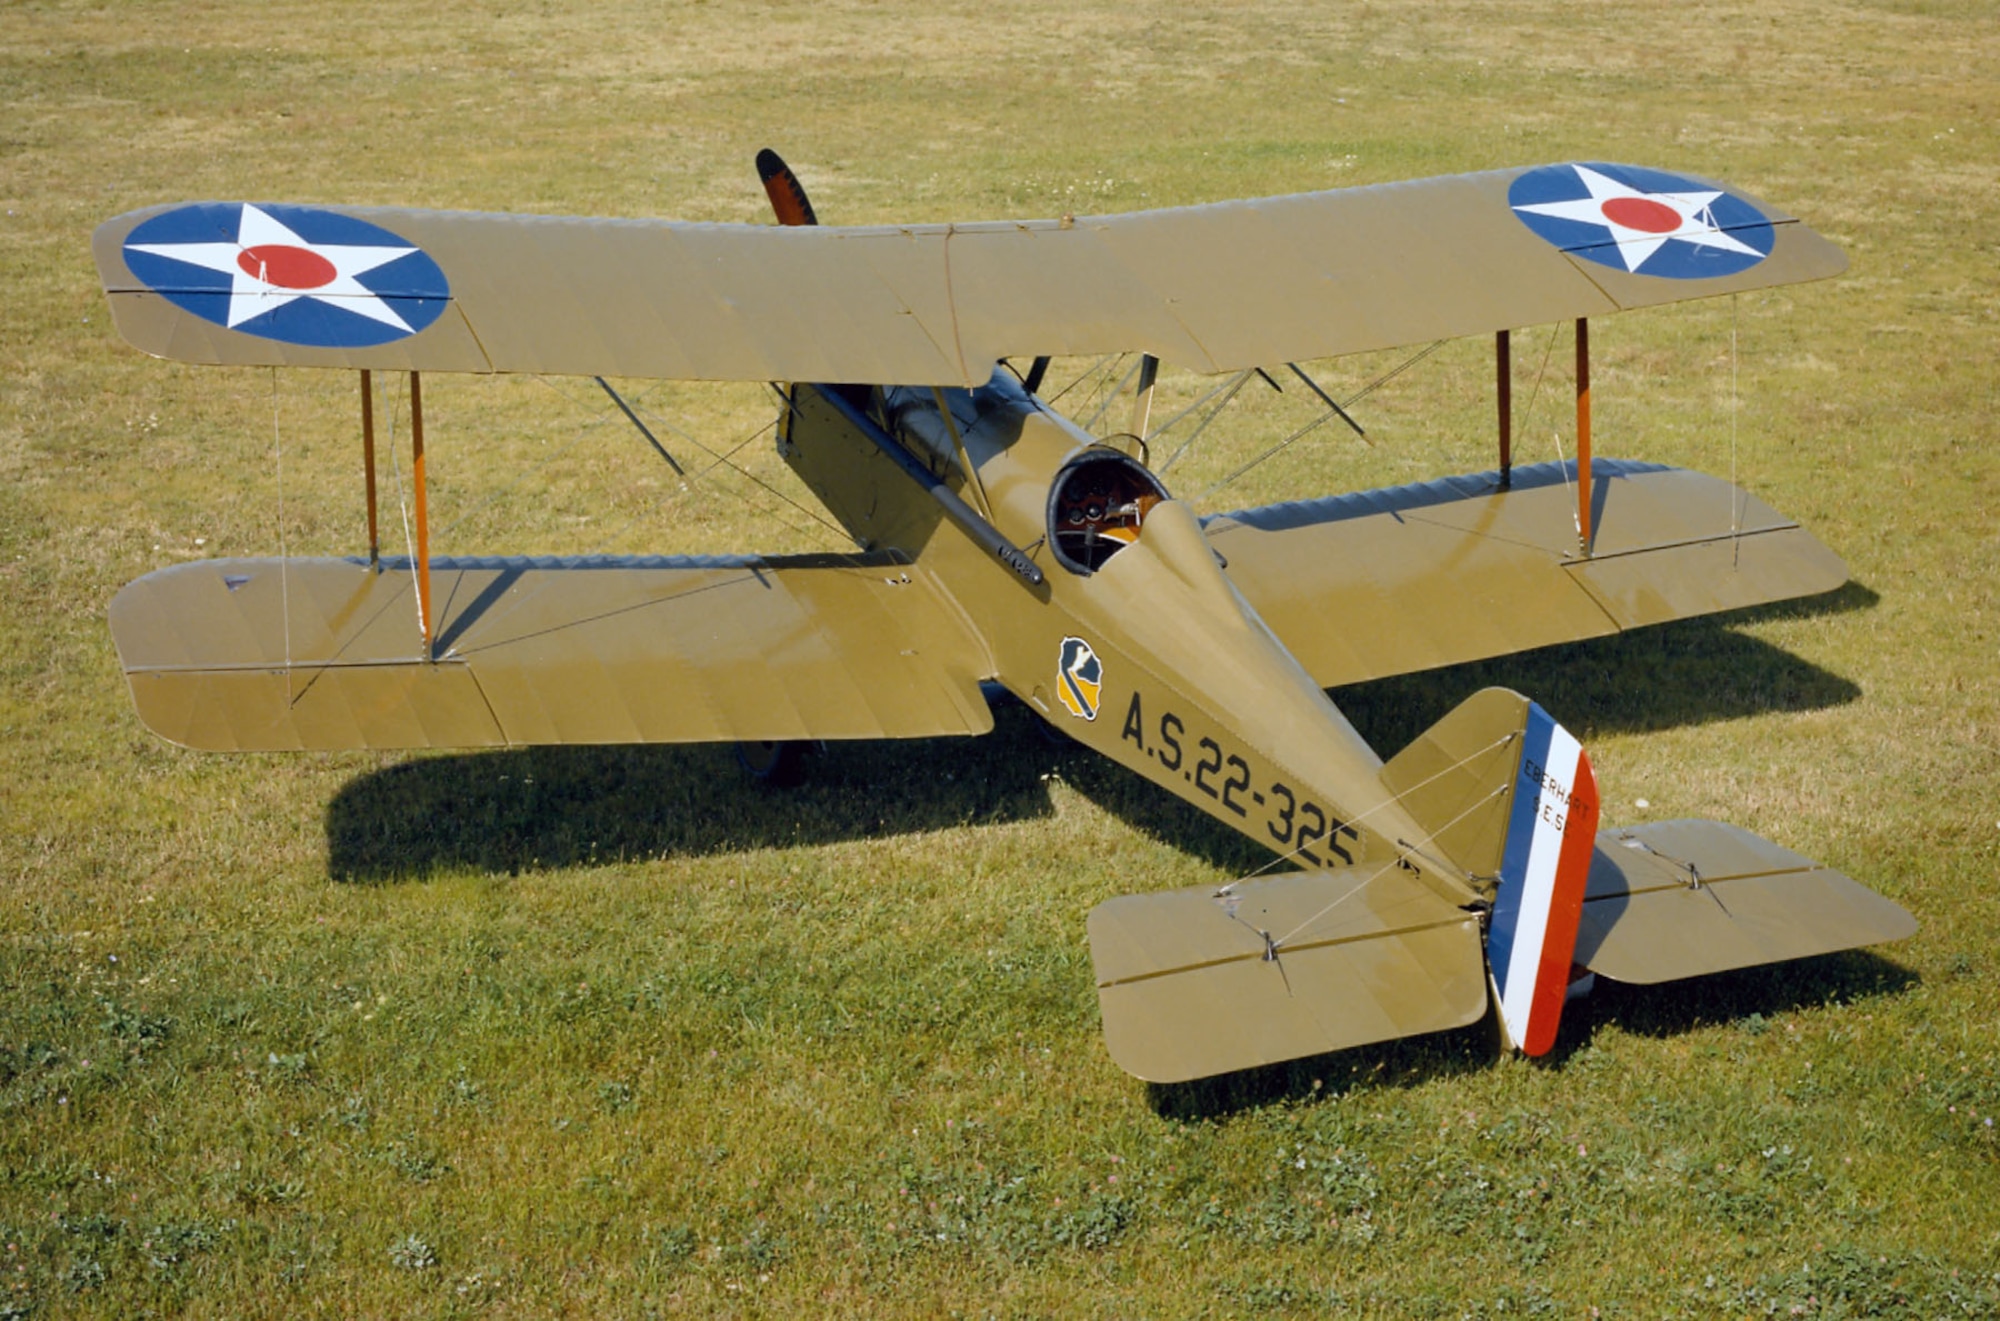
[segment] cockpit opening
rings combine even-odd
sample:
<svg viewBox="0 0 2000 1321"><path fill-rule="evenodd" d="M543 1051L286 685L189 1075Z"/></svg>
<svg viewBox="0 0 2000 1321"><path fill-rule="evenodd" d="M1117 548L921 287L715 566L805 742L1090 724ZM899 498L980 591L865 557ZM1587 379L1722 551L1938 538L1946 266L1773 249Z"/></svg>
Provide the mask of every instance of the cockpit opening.
<svg viewBox="0 0 2000 1321"><path fill-rule="evenodd" d="M1094 446L1066 463L1051 485L1048 507L1048 542L1058 563L1071 572L1088 575L1138 538L1143 521L1154 505L1170 497L1158 479L1134 458L1111 448Z"/></svg>

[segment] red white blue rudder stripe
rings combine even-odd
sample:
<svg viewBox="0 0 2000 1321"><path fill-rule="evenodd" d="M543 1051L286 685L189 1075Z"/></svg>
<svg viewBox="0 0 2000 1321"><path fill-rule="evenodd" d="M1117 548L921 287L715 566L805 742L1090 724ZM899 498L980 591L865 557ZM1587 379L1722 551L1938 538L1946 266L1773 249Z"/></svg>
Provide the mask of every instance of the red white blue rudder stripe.
<svg viewBox="0 0 2000 1321"><path fill-rule="evenodd" d="M1596 834L1599 799L1592 769L1580 743L1538 706L1530 702L1500 872L1500 884L1488 932L1488 958L1507 1035L1526 1055L1539 1056L1551 1049L1569 983L1572 958Z"/></svg>

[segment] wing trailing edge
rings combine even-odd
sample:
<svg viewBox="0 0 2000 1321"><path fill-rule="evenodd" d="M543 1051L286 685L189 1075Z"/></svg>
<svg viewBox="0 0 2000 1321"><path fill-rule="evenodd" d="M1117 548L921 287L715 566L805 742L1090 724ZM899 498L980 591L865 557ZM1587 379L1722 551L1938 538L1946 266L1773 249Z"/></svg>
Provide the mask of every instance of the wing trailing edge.
<svg viewBox="0 0 2000 1321"><path fill-rule="evenodd" d="M143 722L171 741L206 750L275 750L910 737L985 733L993 720L978 683L990 670L983 643L920 568L883 559L826 556L782 559L475 559L434 561L431 579L438 602L436 658L425 659L407 563L340 559L197 561L152 573L121 590L109 609L114 638Z"/></svg>

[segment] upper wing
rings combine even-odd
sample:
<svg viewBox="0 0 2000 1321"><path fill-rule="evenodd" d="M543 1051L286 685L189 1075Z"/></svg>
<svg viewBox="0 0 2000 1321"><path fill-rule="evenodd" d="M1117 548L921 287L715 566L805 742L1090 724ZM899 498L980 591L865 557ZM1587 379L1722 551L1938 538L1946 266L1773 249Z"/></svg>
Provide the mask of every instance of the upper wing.
<svg viewBox="0 0 2000 1321"><path fill-rule="evenodd" d="M920 568L874 559L829 556L771 559L435 560L431 577L438 621L437 660L424 660L408 564L339 559L197 561L152 573L122 589L110 607L114 637L143 721L171 741L207 750L457 747L522 744L869 738L984 733L993 723L978 682L992 670L982 642Z"/></svg>
<svg viewBox="0 0 2000 1321"><path fill-rule="evenodd" d="M1109 216L908 227L781 227L213 203L135 211L100 226L93 247L119 330L145 351L194 362L669 377L977 385L1000 357L1144 351L1195 372L1216 372L1404 345L1830 276L1846 267L1840 251L1794 219L1706 181L1629 166L1548 166Z"/></svg>
<svg viewBox="0 0 2000 1321"><path fill-rule="evenodd" d="M1671 620L1830 591L1847 580L1844 564L1798 525L1731 484L1702 474L1638 462L1600 459L1593 461L1593 554L1578 556L1572 494L1562 464L1516 468L1508 491L1489 473L1218 515L1205 527L1233 582L1313 677L1326 688L1496 656Z"/></svg>

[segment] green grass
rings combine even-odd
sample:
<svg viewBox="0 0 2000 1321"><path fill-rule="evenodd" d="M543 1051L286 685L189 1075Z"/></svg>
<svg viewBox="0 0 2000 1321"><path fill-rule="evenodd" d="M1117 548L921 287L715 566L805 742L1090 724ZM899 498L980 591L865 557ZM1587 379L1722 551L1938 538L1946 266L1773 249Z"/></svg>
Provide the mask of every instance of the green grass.
<svg viewBox="0 0 2000 1321"><path fill-rule="evenodd" d="M1984 4L1630 6L1057 4L465 5L13 4L0 15L0 1315L1282 1314L1933 1317L2000 1314L2000 890L2000 553L1992 343L2000 326L2000 31ZM765 209L749 160L765 144L792 158L828 221L940 220L1160 205L1577 157L1635 160L1724 177L1812 221L1854 259L1840 281L1606 321L1595 332L1599 450L1729 471L1846 557L1856 584L1833 598L1336 693L1385 751L1487 681L1528 690L1590 741L1612 823L1691 814L1731 819L1855 874L1916 912L1921 933L1896 947L1650 990L1607 988L1571 1011L1549 1062L1501 1060L1480 1028L1182 1088L1149 1089L1119 1073L1100 1045L1083 918L1110 894L1220 880L1263 862L1253 848L1106 763L1046 744L1017 709L986 740L830 748L797 791L752 789L720 748L541 750L467 756L204 757L170 748L137 726L102 619L111 592L154 566L212 554L351 551L363 534L351 377L200 370L145 360L114 337L87 250L93 225L136 205L206 196L751 220ZM584 381L430 381L439 550L801 551L835 544L822 525L725 468L680 489ZM1452 344L1360 405L1372 447L1328 427L1209 499L1212 510L1490 465L1488 347ZM1172 474L1198 493L1307 415L1303 400L1252 392ZM630 382L651 414L717 447L752 437L768 417L756 392ZM1566 340L1517 336L1523 380L1551 355L1519 452L1540 460L1565 436ZM1313 368L1344 396L1402 361L1388 353ZM738 462L808 505L760 437ZM1169 374L1160 408L1201 386Z"/></svg>

